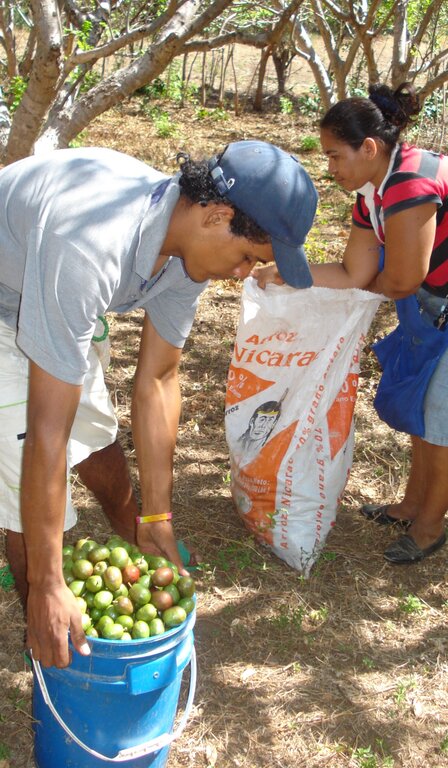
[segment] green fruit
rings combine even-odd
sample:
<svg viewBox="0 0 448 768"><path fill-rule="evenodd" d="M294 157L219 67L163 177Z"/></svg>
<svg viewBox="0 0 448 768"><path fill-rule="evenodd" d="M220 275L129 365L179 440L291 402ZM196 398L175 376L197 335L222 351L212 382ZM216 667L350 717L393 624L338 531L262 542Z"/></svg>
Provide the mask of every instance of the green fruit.
<svg viewBox="0 0 448 768"><path fill-rule="evenodd" d="M95 594L94 602L94 606L104 611L107 607L111 605L113 598L112 592L105 590L101 590Z"/></svg>
<svg viewBox="0 0 448 768"><path fill-rule="evenodd" d="M121 639L122 639L123 642L127 642L132 641L132 637L131 635L128 631L124 631Z"/></svg>
<svg viewBox="0 0 448 768"><path fill-rule="evenodd" d="M68 588L72 591L76 598L82 595L85 590L85 582L82 580L73 580L68 586Z"/></svg>
<svg viewBox="0 0 448 768"><path fill-rule="evenodd" d="M66 585L68 586L75 580L70 567L70 571L69 569L63 569L63 577Z"/></svg>
<svg viewBox="0 0 448 768"><path fill-rule="evenodd" d="M113 619L114 623L115 622L119 615L120 615L115 605L112 603L111 605L107 606L107 607L104 611L104 615L106 615Z"/></svg>
<svg viewBox="0 0 448 768"><path fill-rule="evenodd" d="M95 541L91 539L87 539L82 546L81 549L87 554L98 547L98 545Z"/></svg>
<svg viewBox="0 0 448 768"><path fill-rule="evenodd" d="M133 564L137 566L139 570L141 575L146 574L147 574L149 568L148 564L146 560L142 555L143 554L139 553L138 556L131 557Z"/></svg>
<svg viewBox="0 0 448 768"><path fill-rule="evenodd" d="M190 597L184 597L179 600L178 605L178 606L183 608L188 616L194 609L195 607L195 602L194 598Z"/></svg>
<svg viewBox="0 0 448 768"><path fill-rule="evenodd" d="M121 569L127 565L129 561L129 556L127 550L122 546L118 546L110 551L109 560L110 565L116 566Z"/></svg>
<svg viewBox="0 0 448 768"><path fill-rule="evenodd" d="M104 588L104 584L103 580L101 576L97 574L93 574L85 581L86 588L89 592L96 593L100 592Z"/></svg>
<svg viewBox="0 0 448 768"><path fill-rule="evenodd" d="M101 545L97 546L88 553L88 558L94 565L101 561L107 561L110 555L110 551L108 547Z"/></svg>
<svg viewBox="0 0 448 768"><path fill-rule="evenodd" d="M164 591L171 595L171 596L173 600L173 604L175 605L179 602L180 598L180 594L176 586L172 583L164 587Z"/></svg>
<svg viewBox="0 0 448 768"><path fill-rule="evenodd" d="M77 604L82 614L86 614L87 610L87 604L84 598L79 596L76 599Z"/></svg>
<svg viewBox="0 0 448 768"><path fill-rule="evenodd" d="M150 633L151 637L163 634L165 631L165 626L161 618L154 618L149 624Z"/></svg>
<svg viewBox="0 0 448 768"><path fill-rule="evenodd" d="M106 546L111 550L116 547L118 546L122 546L123 542L123 541L122 537L117 534L113 534L107 541L105 546Z"/></svg>
<svg viewBox="0 0 448 768"><path fill-rule="evenodd" d="M103 615L103 614L102 610L94 607L89 608L89 614L92 621L92 622L96 624Z"/></svg>
<svg viewBox="0 0 448 768"><path fill-rule="evenodd" d="M192 597L195 593L195 584L193 578L190 576L181 576L178 581L176 585L181 597Z"/></svg>
<svg viewBox="0 0 448 768"><path fill-rule="evenodd" d="M148 564L150 570L155 570L160 567L164 567L167 566L168 562L164 557L147 554L144 554L144 557Z"/></svg>
<svg viewBox="0 0 448 768"><path fill-rule="evenodd" d="M134 558L139 558L143 557L142 553L140 549L137 545L133 544L129 547L128 554L134 562Z"/></svg>
<svg viewBox="0 0 448 768"><path fill-rule="evenodd" d="M157 618L157 610L155 606L151 603L147 603L138 609L135 615L137 620L142 620L149 623L152 619Z"/></svg>
<svg viewBox="0 0 448 768"><path fill-rule="evenodd" d="M124 615L131 616L134 611L134 606L129 597L124 596L120 596L115 602L114 600L114 605L116 609L118 615Z"/></svg>
<svg viewBox="0 0 448 768"><path fill-rule="evenodd" d="M75 562L81 559L87 559L88 557L88 553L87 553L81 548L76 549L76 547L72 555L72 562Z"/></svg>
<svg viewBox="0 0 448 768"><path fill-rule="evenodd" d="M137 582L133 584L129 589L129 597L132 602L137 608L149 603L151 598L151 594L148 588Z"/></svg>
<svg viewBox="0 0 448 768"><path fill-rule="evenodd" d="M146 638L150 636L150 628L146 621L139 620L134 623L133 629L132 627L131 634L133 639L142 639Z"/></svg>
<svg viewBox="0 0 448 768"><path fill-rule="evenodd" d="M84 630L86 635L90 637L98 638L99 636L98 631L91 625Z"/></svg>
<svg viewBox="0 0 448 768"><path fill-rule="evenodd" d="M169 561L168 560L168 565L171 569L173 572L173 583L176 584L180 577L179 572L177 566L173 563Z"/></svg>
<svg viewBox="0 0 448 768"><path fill-rule="evenodd" d="M82 538L78 540L77 540L74 546L75 551L76 550L79 550L83 548L89 540L88 538Z"/></svg>
<svg viewBox="0 0 448 768"><path fill-rule="evenodd" d="M122 585L123 581L121 570L116 566L110 565L106 570L103 575L104 582L107 589L109 589L113 592L115 591Z"/></svg>
<svg viewBox="0 0 448 768"><path fill-rule="evenodd" d="M75 578L78 579L85 580L92 575L93 571L93 565L89 560L85 559L80 559L72 563L72 572Z"/></svg>
<svg viewBox="0 0 448 768"><path fill-rule="evenodd" d="M86 589L86 590L83 594L83 599L84 599L88 609L92 608L94 604L94 594L93 592Z"/></svg>
<svg viewBox="0 0 448 768"><path fill-rule="evenodd" d="M95 626L95 627L100 635L102 635L102 632L105 625L112 625L114 622L112 618L106 615L101 615Z"/></svg>
<svg viewBox="0 0 448 768"><path fill-rule="evenodd" d="M170 608L164 611L162 615L162 619L166 627L167 628L171 628L176 627L183 623L187 616L186 611L181 607L177 605Z"/></svg>
<svg viewBox="0 0 448 768"><path fill-rule="evenodd" d="M119 615L116 620L116 623L121 624L121 625L125 630L129 631L133 628L134 622L133 618L129 615L126 615L122 614L124 615Z"/></svg>
<svg viewBox="0 0 448 768"><path fill-rule="evenodd" d="M103 627L102 634L102 638L110 640L121 640L124 632L124 629L122 625L117 623L112 623L112 625L107 624Z"/></svg>
<svg viewBox="0 0 448 768"><path fill-rule="evenodd" d="M151 585L151 577L148 573L144 573L144 574L140 576L137 583L142 584L142 586L149 588Z"/></svg>
<svg viewBox="0 0 448 768"><path fill-rule="evenodd" d="M113 592L114 599L116 599L121 596L127 597L129 592L129 591L125 584L122 583L118 589Z"/></svg>
<svg viewBox="0 0 448 768"><path fill-rule="evenodd" d="M64 557L69 557L71 558L74 551L74 547L71 545L65 545L62 550L63 556Z"/></svg>
<svg viewBox="0 0 448 768"><path fill-rule="evenodd" d="M94 574L97 574L103 576L108 567L108 564L106 560L100 560L94 564L93 571Z"/></svg>
<svg viewBox="0 0 448 768"><path fill-rule="evenodd" d="M81 623L83 631L86 632L87 629L92 626L92 623L91 618L87 613L83 613L81 617Z"/></svg>

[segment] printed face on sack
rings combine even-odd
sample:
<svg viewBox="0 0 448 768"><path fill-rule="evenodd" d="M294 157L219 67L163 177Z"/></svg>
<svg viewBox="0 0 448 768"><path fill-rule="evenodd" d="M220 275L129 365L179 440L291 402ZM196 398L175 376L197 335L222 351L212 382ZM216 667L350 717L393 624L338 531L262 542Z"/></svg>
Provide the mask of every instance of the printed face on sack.
<svg viewBox="0 0 448 768"><path fill-rule="evenodd" d="M279 417L279 413L274 412L270 413L259 412L253 417L249 426L249 436L251 441L262 441L263 444L266 441L273 429Z"/></svg>
<svg viewBox="0 0 448 768"><path fill-rule="evenodd" d="M239 438L239 442L244 450L245 457L253 457L264 446L272 432L280 416L280 404L274 400L263 404L256 409L250 419L247 429Z"/></svg>

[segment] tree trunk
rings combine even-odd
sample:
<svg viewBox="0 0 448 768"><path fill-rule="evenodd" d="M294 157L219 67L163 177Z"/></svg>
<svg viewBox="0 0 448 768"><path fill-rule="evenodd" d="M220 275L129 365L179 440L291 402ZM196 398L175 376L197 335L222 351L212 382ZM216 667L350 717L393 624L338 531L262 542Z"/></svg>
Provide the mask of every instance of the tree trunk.
<svg viewBox="0 0 448 768"><path fill-rule="evenodd" d="M201 81L200 98L201 106L205 107L206 101L206 93L207 89L206 86L206 58L207 54L205 50L202 57Z"/></svg>
<svg viewBox="0 0 448 768"><path fill-rule="evenodd" d="M367 65L368 79L369 84L377 84L380 80L380 75L375 58L373 47L373 39L367 35L364 35L362 39L362 43Z"/></svg>
<svg viewBox="0 0 448 768"><path fill-rule="evenodd" d="M408 76L407 67L408 31L407 24L407 7L410 0L397 0L395 6L394 21L393 44L393 53L391 69L391 77L392 87L395 88Z"/></svg>
<svg viewBox="0 0 448 768"><path fill-rule="evenodd" d="M58 83L63 67L63 60L62 37L56 0L32 0L33 15L38 33L38 44L28 87L16 111L9 138L6 156L6 164L32 153L35 139L39 132L49 108L57 95Z"/></svg>
<svg viewBox="0 0 448 768"><path fill-rule="evenodd" d="M231 63L234 80L234 111L236 116L239 116L241 114L241 110L239 97L238 80L236 73L234 57L234 47L232 46L230 61Z"/></svg>
<svg viewBox="0 0 448 768"><path fill-rule="evenodd" d="M332 83L324 64L315 50L310 37L302 24L297 22L294 28L294 39L296 43L296 51L298 55L306 60L313 73L314 79L317 85L323 108L326 112L336 100L334 93Z"/></svg>
<svg viewBox="0 0 448 768"><path fill-rule="evenodd" d="M187 84L187 72L188 54L184 54L182 58L181 86L181 93L180 106L182 107L184 106L185 96Z"/></svg>
<svg viewBox="0 0 448 768"><path fill-rule="evenodd" d="M267 65L271 51L270 48L266 48L261 51L261 53L258 70L257 85L254 98L253 109L257 112L262 112L263 106L263 97L264 81L266 73Z"/></svg>
<svg viewBox="0 0 448 768"><path fill-rule="evenodd" d="M20 76L24 78L28 78L32 69L33 62L35 53L36 41L37 43L36 27L33 26L30 31L27 42L25 50L21 60L19 64L19 72Z"/></svg>
<svg viewBox="0 0 448 768"><path fill-rule="evenodd" d="M278 87L278 95L284 95L286 89L287 71L292 59L290 52L284 48L280 51L275 48L272 53L272 57L276 72Z"/></svg>
<svg viewBox="0 0 448 768"><path fill-rule="evenodd" d="M7 76L10 78L18 75L18 65L16 55L14 29L13 11L10 9L9 4L0 3L0 38L6 54L6 68Z"/></svg>

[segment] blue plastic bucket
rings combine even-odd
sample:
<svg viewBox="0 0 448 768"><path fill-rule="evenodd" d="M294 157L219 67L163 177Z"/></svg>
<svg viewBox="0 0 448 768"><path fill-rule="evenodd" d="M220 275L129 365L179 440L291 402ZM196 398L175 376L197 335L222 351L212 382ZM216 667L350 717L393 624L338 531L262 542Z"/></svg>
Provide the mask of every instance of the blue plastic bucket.
<svg viewBox="0 0 448 768"><path fill-rule="evenodd" d="M124 768L165 768L171 742L184 730L193 702L196 679L193 627L195 622L194 610L182 625L159 636L128 642L103 640L90 638L91 654L85 658L74 650L71 665L61 670L55 667L43 668L34 660L33 712L35 739L35 760L37 768L97 768L108 762L120 763ZM183 673L187 663L191 663L189 692L183 715L177 727L173 730Z"/></svg>

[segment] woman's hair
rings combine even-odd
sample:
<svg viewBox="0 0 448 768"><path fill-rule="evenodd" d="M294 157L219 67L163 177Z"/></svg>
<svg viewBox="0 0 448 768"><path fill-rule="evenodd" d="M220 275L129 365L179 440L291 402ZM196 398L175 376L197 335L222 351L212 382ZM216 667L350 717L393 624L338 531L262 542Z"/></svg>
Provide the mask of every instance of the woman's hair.
<svg viewBox="0 0 448 768"><path fill-rule="evenodd" d="M256 222L235 206L226 198L218 193L210 173L207 160L193 161L186 153L178 153L177 158L180 168L180 174L179 183L182 196L186 197L191 204L198 203L205 206L209 203L223 203L233 209L234 213L229 225L231 233L235 236L247 238L251 242L262 244L270 242L270 237Z"/></svg>
<svg viewBox="0 0 448 768"><path fill-rule="evenodd" d="M361 98L355 97L341 100L329 109L320 122L320 127L331 131L335 137L348 144L354 149L359 149L366 137L381 139L391 149L399 139L401 131L413 122L413 118L419 113L421 107L414 87L410 82L404 82L394 91L386 85L369 85L369 98Z"/></svg>

